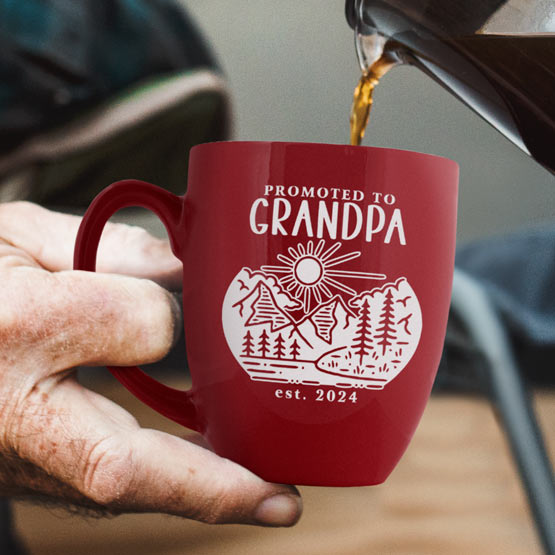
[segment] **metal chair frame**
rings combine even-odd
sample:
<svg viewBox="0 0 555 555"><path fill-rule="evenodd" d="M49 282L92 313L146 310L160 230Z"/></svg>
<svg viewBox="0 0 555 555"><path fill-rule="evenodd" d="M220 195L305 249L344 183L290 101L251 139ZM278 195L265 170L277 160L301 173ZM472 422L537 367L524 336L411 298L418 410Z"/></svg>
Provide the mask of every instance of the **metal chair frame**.
<svg viewBox="0 0 555 555"><path fill-rule="evenodd" d="M547 555L555 555L555 485L553 472L531 401L531 397L518 366L507 331L484 286L475 279L456 268L454 277L451 308L466 329L470 339L474 342L485 361L485 370L492 403L506 436L526 493L537 531Z"/></svg>

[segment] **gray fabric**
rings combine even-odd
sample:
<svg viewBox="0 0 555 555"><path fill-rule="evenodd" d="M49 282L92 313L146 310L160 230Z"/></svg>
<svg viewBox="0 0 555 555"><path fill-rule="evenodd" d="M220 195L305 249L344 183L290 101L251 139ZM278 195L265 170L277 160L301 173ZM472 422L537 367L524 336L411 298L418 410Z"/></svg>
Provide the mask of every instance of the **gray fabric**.
<svg viewBox="0 0 555 555"><path fill-rule="evenodd" d="M30 136L53 126L65 123L71 118L142 79L184 71L200 67L215 67L215 61L197 30L188 18L182 6L174 0L80 0L74 3L63 0L0 0L0 145L0 153L8 151Z"/></svg>
<svg viewBox="0 0 555 555"><path fill-rule="evenodd" d="M516 360L525 381L532 384L551 387L555 386L555 224L548 224L514 233L507 236L482 240L460 247L456 257L456 266L480 281L484 285L507 327ZM436 391L476 392L488 394L487 368L481 354L470 339L463 326L452 313L449 319L443 356L434 387Z"/></svg>
<svg viewBox="0 0 555 555"><path fill-rule="evenodd" d="M512 333L526 343L540 347L555 346L555 223L515 233L505 237L489 239L474 243L459 249L456 259L456 265L484 283Z"/></svg>

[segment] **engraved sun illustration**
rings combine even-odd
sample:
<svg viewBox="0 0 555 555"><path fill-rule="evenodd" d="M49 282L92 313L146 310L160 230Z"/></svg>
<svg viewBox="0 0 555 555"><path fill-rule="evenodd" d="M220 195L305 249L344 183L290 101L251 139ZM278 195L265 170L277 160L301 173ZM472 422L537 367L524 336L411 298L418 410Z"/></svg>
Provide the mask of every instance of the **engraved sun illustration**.
<svg viewBox="0 0 555 555"><path fill-rule="evenodd" d="M261 270L277 276L282 287L291 295L302 302L304 314L308 314L314 301L319 304L327 298L333 298L333 289L354 297L357 292L337 279L370 279L383 280L387 277L383 274L364 272L338 270L336 267L361 256L361 251L354 251L338 256L334 256L341 246L341 242L337 242L325 250L325 242L322 238L315 246L314 241L308 241L305 246L299 242L296 248L288 247L288 256L278 253L277 258L283 265L269 265L261 266Z"/></svg>

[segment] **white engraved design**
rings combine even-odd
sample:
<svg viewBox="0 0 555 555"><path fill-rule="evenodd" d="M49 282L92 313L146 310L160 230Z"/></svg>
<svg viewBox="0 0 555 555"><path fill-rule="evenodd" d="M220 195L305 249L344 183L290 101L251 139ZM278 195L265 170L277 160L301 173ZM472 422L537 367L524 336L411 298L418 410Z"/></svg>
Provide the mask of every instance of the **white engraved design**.
<svg viewBox="0 0 555 555"><path fill-rule="evenodd" d="M311 240L276 256L281 265L263 266L258 270L243 267L229 286L223 302L222 321L227 342L236 360L254 381L316 385L327 385L348 388L382 389L405 368L418 347L422 326L422 317L418 299L404 276L388 283L385 274L338 270L337 266L359 257L359 251L333 256L342 247L339 241L325 250L325 241L321 240L315 245ZM381 281L381 285L356 292L350 279L367 288L370 281Z"/></svg>

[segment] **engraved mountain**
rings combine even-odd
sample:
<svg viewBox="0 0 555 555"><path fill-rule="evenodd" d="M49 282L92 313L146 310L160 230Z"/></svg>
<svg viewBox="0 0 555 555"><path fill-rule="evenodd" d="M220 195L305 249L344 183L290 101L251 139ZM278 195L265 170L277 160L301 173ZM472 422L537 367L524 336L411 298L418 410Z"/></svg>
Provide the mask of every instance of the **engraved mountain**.
<svg viewBox="0 0 555 555"><path fill-rule="evenodd" d="M347 330L355 315L339 295L316 307L313 311L298 322L278 306L275 297L270 288L262 280L257 282L253 290L248 292L242 299L235 304L240 310L245 321L244 326L253 326L269 324L272 332L289 330L291 332L296 331L304 342L311 347L321 344L319 340L332 344L335 329Z"/></svg>
<svg viewBox="0 0 555 555"><path fill-rule="evenodd" d="M313 332L321 339L330 345L333 340L334 330L347 330L355 316L351 309L349 309L341 297L337 295L328 301L318 306L308 315L299 322L298 326L301 331L305 330L306 335L310 336ZM309 329L310 324L313 328L313 331Z"/></svg>
<svg viewBox="0 0 555 555"><path fill-rule="evenodd" d="M250 292L240 301L236 304L239 306L243 316L248 316L244 326L251 326L261 324L270 324L272 332L277 329L292 322L291 318L283 311L279 308L273 295L270 289L263 281L259 281L254 289Z"/></svg>

